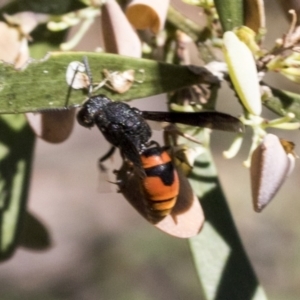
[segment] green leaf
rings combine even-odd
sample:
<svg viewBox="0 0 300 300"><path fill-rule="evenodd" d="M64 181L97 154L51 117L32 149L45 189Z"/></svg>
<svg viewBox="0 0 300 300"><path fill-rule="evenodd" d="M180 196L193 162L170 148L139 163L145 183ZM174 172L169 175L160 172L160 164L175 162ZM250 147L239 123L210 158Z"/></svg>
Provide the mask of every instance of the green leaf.
<svg viewBox="0 0 300 300"><path fill-rule="evenodd" d="M279 115L283 116L290 112L295 114L296 117L295 120L300 121L300 95L295 93L290 92L285 90L275 89L277 88L270 87L271 90L273 95L267 99L263 101L263 104L272 111Z"/></svg>
<svg viewBox="0 0 300 300"><path fill-rule="evenodd" d="M223 30L224 31L229 31L236 27L242 26L244 23L244 21L243 0L214 0L215 4L220 20Z"/></svg>
<svg viewBox="0 0 300 300"><path fill-rule="evenodd" d="M26 204L30 174L32 154L35 139L33 134L27 123L26 119L24 115L4 115L0 117L0 196L0 260L4 260L11 256L14 251L18 241L19 234L23 219Z"/></svg>
<svg viewBox="0 0 300 300"><path fill-rule="evenodd" d="M267 298L262 287L260 285L249 261L242 244L221 188L211 154L207 151L198 158L196 162L191 175L189 176L191 185L199 198L205 214L206 220L203 229L199 235L190 239L190 244L196 267L206 300L226 299L235 300L247 299L250 300L266 300Z"/></svg>
<svg viewBox="0 0 300 300"><path fill-rule="evenodd" d="M86 96L82 90L71 90L66 81L66 70L70 62L75 61L82 61L83 57L87 55L93 77L94 83L99 83L104 79L103 70L118 71L135 70L135 82L128 92L119 94L106 87L101 88L97 93L102 93L116 100L128 100L150 96L167 92L198 83L218 84L218 79L204 68L198 67L181 66L143 59L138 59L111 54L88 53L82 52L52 52L45 59L38 61L32 61L27 67L22 70L16 70L10 65L3 63L0 66L0 96L2 100L0 103L0 113L16 113L54 109L63 109L67 106L81 105Z"/></svg>

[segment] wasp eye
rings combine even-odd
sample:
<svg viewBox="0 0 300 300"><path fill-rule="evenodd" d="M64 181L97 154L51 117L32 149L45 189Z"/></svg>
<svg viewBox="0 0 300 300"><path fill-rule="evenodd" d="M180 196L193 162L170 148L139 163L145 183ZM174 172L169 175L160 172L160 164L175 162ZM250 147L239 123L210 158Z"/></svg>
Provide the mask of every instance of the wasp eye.
<svg viewBox="0 0 300 300"><path fill-rule="evenodd" d="M84 127L89 127L87 128L94 126L94 121L93 114L92 116L86 108L82 108L78 113L77 116L77 120L80 125Z"/></svg>

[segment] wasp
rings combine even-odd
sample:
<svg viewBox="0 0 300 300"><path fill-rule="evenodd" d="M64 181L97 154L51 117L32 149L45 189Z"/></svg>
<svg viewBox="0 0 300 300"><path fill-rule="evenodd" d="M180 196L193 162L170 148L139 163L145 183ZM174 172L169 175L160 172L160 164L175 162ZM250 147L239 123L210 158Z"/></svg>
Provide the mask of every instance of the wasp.
<svg viewBox="0 0 300 300"><path fill-rule="evenodd" d="M123 165L120 170L116 171L119 188L127 200L151 223L160 225L167 223L167 227L175 229L170 233L177 236L181 235L176 231L183 232L184 223L190 224L187 217L183 217L183 221L179 222L179 228L176 224L179 215L185 216L184 212L190 213L189 208L193 208L192 212L200 221L202 210L187 181L175 168L171 158L165 149L151 139L152 132L146 120L177 123L219 130L238 132L243 131L243 124L236 118L227 114L214 111L207 111L191 113L181 112L142 111L122 102L115 102L102 94L89 96L77 114L77 119L80 125L89 128L97 126L107 140L112 146L109 152L100 159L100 163L106 160L118 147L123 158ZM193 228L193 235L198 233L202 224L198 223ZM88 70L87 60L85 69ZM191 232L185 236L191 236Z"/></svg>

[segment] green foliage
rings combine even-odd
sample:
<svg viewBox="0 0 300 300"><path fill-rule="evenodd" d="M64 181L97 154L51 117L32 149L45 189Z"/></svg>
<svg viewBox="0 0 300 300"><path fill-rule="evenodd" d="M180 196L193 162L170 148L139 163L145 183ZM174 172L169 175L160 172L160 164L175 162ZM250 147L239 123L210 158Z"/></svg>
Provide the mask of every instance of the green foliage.
<svg viewBox="0 0 300 300"><path fill-rule="evenodd" d="M216 6L222 27L224 31L232 30L236 27L238 27L244 25L244 1L242 0L215 0L214 2Z"/></svg>

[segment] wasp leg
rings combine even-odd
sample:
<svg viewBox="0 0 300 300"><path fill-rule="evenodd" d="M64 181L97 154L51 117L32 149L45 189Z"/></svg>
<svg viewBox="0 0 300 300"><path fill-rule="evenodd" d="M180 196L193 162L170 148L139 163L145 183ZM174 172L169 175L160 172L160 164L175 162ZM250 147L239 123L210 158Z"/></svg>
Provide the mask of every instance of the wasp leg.
<svg viewBox="0 0 300 300"><path fill-rule="evenodd" d="M106 172L107 170L107 169L103 164L103 162L110 158L114 153L116 149L115 145L114 147L113 145L106 154L105 154L99 159L98 164L99 167L102 172Z"/></svg>

